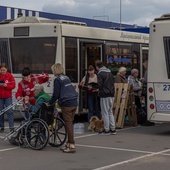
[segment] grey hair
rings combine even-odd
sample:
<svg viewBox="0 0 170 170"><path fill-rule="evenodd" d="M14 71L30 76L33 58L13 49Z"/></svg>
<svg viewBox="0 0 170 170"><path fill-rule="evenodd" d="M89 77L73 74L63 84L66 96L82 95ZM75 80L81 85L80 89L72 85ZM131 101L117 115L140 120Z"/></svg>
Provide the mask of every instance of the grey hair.
<svg viewBox="0 0 170 170"><path fill-rule="evenodd" d="M44 89L43 85L39 84L35 84L34 89L34 90L43 91L44 91Z"/></svg>

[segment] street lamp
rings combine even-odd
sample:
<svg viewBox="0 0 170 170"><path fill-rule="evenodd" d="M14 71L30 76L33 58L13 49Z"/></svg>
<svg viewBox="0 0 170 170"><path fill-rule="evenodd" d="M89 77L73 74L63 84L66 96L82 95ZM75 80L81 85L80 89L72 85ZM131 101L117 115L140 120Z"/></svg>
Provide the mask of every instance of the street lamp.
<svg viewBox="0 0 170 170"><path fill-rule="evenodd" d="M122 10L121 7L122 9L121 0L120 1L120 29L121 31L121 26L122 14Z"/></svg>

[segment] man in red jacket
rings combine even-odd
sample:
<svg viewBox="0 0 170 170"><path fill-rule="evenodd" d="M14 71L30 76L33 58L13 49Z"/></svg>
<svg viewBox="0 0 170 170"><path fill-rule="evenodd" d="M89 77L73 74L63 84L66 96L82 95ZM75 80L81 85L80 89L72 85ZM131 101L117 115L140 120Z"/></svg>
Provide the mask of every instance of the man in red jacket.
<svg viewBox="0 0 170 170"><path fill-rule="evenodd" d="M18 88L16 93L16 97L18 101L21 97L29 96L29 101L31 105L35 105L36 100L34 96L34 89L33 91L35 84L41 84L47 82L49 79L49 75L47 73L41 74L43 75L35 74L31 74L30 68L29 67L25 67L22 71L22 76L23 76L22 80L18 83ZM30 116L26 114L26 118L27 118Z"/></svg>
<svg viewBox="0 0 170 170"><path fill-rule="evenodd" d="M7 71L7 67L5 63L2 63L0 66L0 111L12 104L12 91L15 87L15 80L12 74ZM12 110L12 108L7 111L6 111L8 118L9 126L10 130L13 130L14 126L14 118ZM4 130L4 114L1 114L0 117L0 132L3 132Z"/></svg>

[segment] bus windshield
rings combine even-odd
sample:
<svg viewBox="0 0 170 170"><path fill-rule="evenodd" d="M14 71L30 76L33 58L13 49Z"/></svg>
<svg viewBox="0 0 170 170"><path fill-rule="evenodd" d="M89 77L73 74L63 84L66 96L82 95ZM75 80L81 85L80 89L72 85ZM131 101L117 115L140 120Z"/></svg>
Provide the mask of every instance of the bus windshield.
<svg viewBox="0 0 170 170"><path fill-rule="evenodd" d="M12 68L12 72L15 73L21 73L21 70L25 67L30 67L33 73L39 73L46 72L51 73L51 67L55 62L56 50L57 42L57 38L55 37L43 37L39 38L11 38L9 39L10 47L10 51Z"/></svg>

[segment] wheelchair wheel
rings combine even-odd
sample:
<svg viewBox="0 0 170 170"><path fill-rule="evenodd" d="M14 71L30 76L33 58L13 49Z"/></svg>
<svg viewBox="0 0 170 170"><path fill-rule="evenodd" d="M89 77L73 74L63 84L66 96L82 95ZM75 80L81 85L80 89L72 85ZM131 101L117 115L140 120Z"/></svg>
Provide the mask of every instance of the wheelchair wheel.
<svg viewBox="0 0 170 170"><path fill-rule="evenodd" d="M49 145L53 147L59 147L65 143L67 137L67 133L64 121L61 118L57 117L58 118L54 118L54 121L53 126L52 124L50 128L49 126L50 136L49 141Z"/></svg>
<svg viewBox="0 0 170 170"><path fill-rule="evenodd" d="M28 143L29 147L30 147L35 150L40 150L44 148L47 144L49 140L49 134L48 127L46 123L46 122L41 119L37 119L39 118L31 120L29 124L27 125L26 130L25 139L26 137L26 142Z"/></svg>

